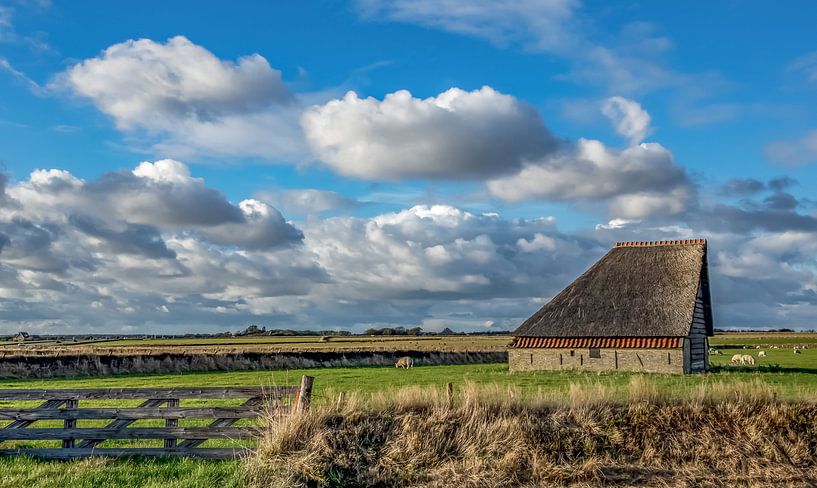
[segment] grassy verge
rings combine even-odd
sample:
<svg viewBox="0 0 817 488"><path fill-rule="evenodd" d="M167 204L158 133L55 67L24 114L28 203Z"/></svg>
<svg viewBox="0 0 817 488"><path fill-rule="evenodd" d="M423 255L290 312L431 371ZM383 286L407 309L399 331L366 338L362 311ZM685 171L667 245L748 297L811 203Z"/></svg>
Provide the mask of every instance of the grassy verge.
<svg viewBox="0 0 817 488"><path fill-rule="evenodd" d="M141 459L121 460L89 459L71 462L49 461L40 461L24 457L4 458L0 464L0 488L36 487L41 488L89 488L112 487L169 488L208 487L229 488L238 488L247 486L246 471L241 461L224 461L218 462L187 459Z"/></svg>
<svg viewBox="0 0 817 488"><path fill-rule="evenodd" d="M147 375L125 375L84 378L24 380L0 380L0 388L81 388L136 387L231 386L253 385L265 386L298 384L302 375L315 376L315 397L318 402L332 400L338 391L369 393L386 389L396 389L408 386L442 386L449 382L459 387L467 382L515 387L525 395L545 391L565 392L571 383L598 383L615 388L625 387L633 374L621 373L536 372L530 373L509 373L507 364L490 364L416 367L408 370L383 367L333 368L280 371L253 371ZM776 388L782 398L798 399L804 396L817 395L817 375L804 372L817 355L817 350L808 350L802 355L780 353L781 359L770 358L769 365L761 361L760 366L781 365L777 372L759 372L749 369L732 368L727 366L729 355L712 357L724 365L717 372L704 375L650 375L660 388L681 396L701 385L757 379ZM783 359L790 359L791 363L782 363Z"/></svg>
<svg viewBox="0 0 817 488"><path fill-rule="evenodd" d="M716 388L700 387L684 400L675 399L653 381L631 376L622 399L620 388L614 390L602 384L571 384L566 395L545 394L527 398L514 389L468 385L450 398L438 388L415 388L354 398L341 406L325 405L303 416L274 419L255 456L247 461L248 474L252 486L277 487L345 486L368 487L497 487L619 484L645 486L804 486L817 480L817 405L810 402L778 402L773 390L760 381L736 382Z"/></svg>
<svg viewBox="0 0 817 488"><path fill-rule="evenodd" d="M532 404L569 398L579 404L583 396L621 404L629 402L632 395L631 381L641 375L546 372L509 374L506 364L482 364L478 365L417 367L407 370L380 367L315 369L284 371L215 372L164 375L128 375L90 378L0 381L0 388L69 388L279 385L297 384L302 374L315 375L315 413L336 403L340 391L345 392L350 405L362 399L374 399L374 405L387 403L408 391L433 392L438 397L450 381L458 393L474 385L494 391L493 396L513 398ZM0 459L0 487L103 486L137 487L146 486L178 487L185 486L247 486L242 462L220 462L189 460L140 460L60 462L45 462L19 458ZM817 375L805 372L817 351L810 349L799 355L781 351L769 360L784 365L776 372L744 371L723 367L714 373L703 375L650 375L647 394L673 401L702 397L707 391L725 395L740 391L746 396L755 389L784 401L817 401ZM729 356L716 356L715 361L728 362ZM105 406L127 406L114 402ZM362 413L372 408L360 406ZM13 406L3 402L2 407Z"/></svg>

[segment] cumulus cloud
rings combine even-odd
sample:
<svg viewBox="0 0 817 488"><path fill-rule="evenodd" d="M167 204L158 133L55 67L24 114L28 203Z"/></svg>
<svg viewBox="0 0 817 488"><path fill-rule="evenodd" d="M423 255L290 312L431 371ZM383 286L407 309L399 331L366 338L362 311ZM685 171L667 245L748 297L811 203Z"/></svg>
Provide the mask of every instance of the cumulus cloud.
<svg viewBox="0 0 817 488"><path fill-rule="evenodd" d="M242 220L228 213L213 221L189 220L165 215L153 224L143 223L140 205L115 201L157 200L161 192L176 192L194 200L201 197L186 187L204 187L181 163L166 161L140 164L132 171L115 173L116 185L107 186L108 175L87 182L61 170L36 171L27 180L9 185L8 192L18 204L0 208L0 295L4 300L0 328L59 331L147 331L221 330L251 321L283 326L336 326L363 328L379 320L412 325L443 319L453 324L509 324L536 306L527 296L554 293L553 286L579 271L588 257L603 252L594 241L560 234L552 218L507 220L496 214L477 214L447 205L423 206L363 218L346 216L310 220L301 231L286 223L273 207L249 198L236 205ZM288 230L287 245L268 246L270 228ZM494 308L479 302L495 302Z"/></svg>
<svg viewBox="0 0 817 488"><path fill-rule="evenodd" d="M557 231L552 219L506 220L495 214L475 214L447 205L419 205L403 211L379 215L371 218L335 217L305 228L306 244L318 257L319 264L336 280L346 299L360 300L365 297L431 299L453 299L503 297L551 292L547 287L547 278L575 271L575 257L599 252L594 243L564 236Z"/></svg>
<svg viewBox="0 0 817 488"><path fill-rule="evenodd" d="M0 314L0 326L12 330L24 327L34 330L51 327L52 332L147 330L166 324L189 328L223 326L235 319L248 299L256 297L300 296L327 279L326 274L302 245L303 234L270 205L249 198L233 205L218 191L205 185L203 180L191 176L186 166L174 160L140 163L134 170L109 173L87 182L63 170L37 170L26 180L7 185L5 193L12 204L0 205L0 295L7 305Z"/></svg>
<svg viewBox="0 0 817 488"><path fill-rule="evenodd" d="M263 57L257 54L241 57L236 62L221 60L204 48L181 36L175 36L163 44L149 39L131 40L110 46L97 57L84 60L69 68L51 85L66 88L76 95L91 100L97 108L113 118L118 129L130 133L138 131L154 138L157 148L174 155L204 154L254 156L274 159L296 155L301 151L297 119L298 108L294 96L283 82L280 71L273 69Z"/></svg>
<svg viewBox="0 0 817 488"><path fill-rule="evenodd" d="M623 136L628 138L632 145L639 144L650 132L650 116L637 102L619 96L607 98L602 107L603 114L609 118L613 123L617 132Z"/></svg>
<svg viewBox="0 0 817 488"><path fill-rule="evenodd" d="M658 143L641 144L621 150L609 149L599 141L580 139L573 148L525 166L518 174L492 180L487 183L489 192L507 201L517 202L529 199L543 199L555 201L612 201L611 212L622 218L641 218L656 212L674 214L682 212L694 197L694 190L683 168L675 164L672 154Z"/></svg>
<svg viewBox="0 0 817 488"><path fill-rule="evenodd" d="M487 86L470 92L452 88L434 97L419 99L404 90L389 94L381 101L373 98L360 99L355 92L349 92L341 99L331 101L324 105L312 107L303 114L301 121L308 143L323 162L341 174L358 178L396 180L419 178L444 179L479 178L511 172L518 169L525 160L540 157L554 150L558 146L535 109L511 96L500 93Z"/></svg>
<svg viewBox="0 0 817 488"><path fill-rule="evenodd" d="M786 140L774 141L766 145L764 152L766 156L770 161L786 166L800 166L810 164L817 162L817 131L812 131L798 138Z"/></svg>
<svg viewBox="0 0 817 488"><path fill-rule="evenodd" d="M61 170L36 171L27 180L7 184L8 205L0 205L0 330L98 332L174 332L235 329L254 322L272 327L340 327L362 330L375 323L432 327L512 329L595 261L616 241L705 237L710 240L710 261L717 326L768 326L811 327L817 308L816 226L814 217L800 212L808 204L788 192L792 180L762 181L763 190L732 205L700 206L693 211L659 219L616 218L595 227L564 233L557 228L555 218L504 218L496 213L480 213L449 205L422 205L365 217L344 215L309 219L297 230L270 205L251 198L234 204L221 197L222 204L236 209L209 220L164 214L152 224L143 221L145 208L128 200L160 201L162 192L173 192L212 205L217 199L203 190L214 190L176 161L138 164L134 170L114 173L116 184L107 186L108 174L87 182Z"/></svg>
<svg viewBox="0 0 817 488"><path fill-rule="evenodd" d="M141 162L134 170L106 173L97 179L85 182L62 170L38 170L33 172L28 180L9 189L10 197L26 205L10 213L30 218L47 219L78 224L89 233L108 236L109 240L133 238L116 232L135 232L143 237L149 229L156 227L156 232L193 232L208 238L215 244L254 247L268 247L287 246L299 243L302 238L300 231L285 221L278 210L255 200L246 200L236 205L229 201L220 191L206 186L203 179L192 177L186 164L173 160L161 160L154 162ZM123 223L143 226L126 228Z"/></svg>

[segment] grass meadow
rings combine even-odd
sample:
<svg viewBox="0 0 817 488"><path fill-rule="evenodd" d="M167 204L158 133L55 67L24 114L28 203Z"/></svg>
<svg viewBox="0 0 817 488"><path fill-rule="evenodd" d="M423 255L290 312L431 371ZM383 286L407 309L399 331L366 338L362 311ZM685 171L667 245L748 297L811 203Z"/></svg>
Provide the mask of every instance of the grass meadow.
<svg viewBox="0 0 817 488"><path fill-rule="evenodd" d="M333 407L341 391L350 399L385 398L407 390L443 393L446 383L452 383L456 392L477 388L490 389L494 394L511 396L517 401L528 399L553 401L574 398L579 391L586 396L599 396L610 402L627 402L632 394L633 381L644 381L666 401L683 401L713 391L725 393L761 389L779 400L817 402L817 347L794 354L792 349L764 349L767 358L758 358L754 344L811 344L812 336L794 338L744 337L738 343L732 335L726 343L740 346L723 350L723 355L712 355L713 372L702 375L643 375L620 373L586 373L562 372L509 373L506 364L487 364L448 366L421 366L406 370L384 367L333 368L281 371L214 372L156 375L126 375L86 378L29 380L0 380L0 388L70 388L295 385L305 373L315 377L314 403L316 411ZM0 487L87 487L108 486L133 487L246 486L252 482L246 461L209 461L186 459L131 459L115 460L93 459L69 462L39 461L21 457L0 458ZM734 367L729 364L732 353L755 355L757 363L756 367ZM108 402L94 406L132 406L121 402ZM182 406L196 405L196 401L187 401ZM753 348L744 350L742 343Z"/></svg>

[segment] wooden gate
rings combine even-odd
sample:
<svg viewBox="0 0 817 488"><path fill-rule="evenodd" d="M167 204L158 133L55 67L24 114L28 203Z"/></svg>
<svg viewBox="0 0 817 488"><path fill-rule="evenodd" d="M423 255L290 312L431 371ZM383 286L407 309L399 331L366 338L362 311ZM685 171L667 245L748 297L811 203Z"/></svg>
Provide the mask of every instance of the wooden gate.
<svg viewBox="0 0 817 488"><path fill-rule="evenodd" d="M0 429L0 455L24 454L35 457L54 459L66 459L91 456L187 456L212 459L231 459L252 449L241 445L230 447L199 447L209 439L238 441L256 438L260 432L258 426L234 426L243 419L255 419L267 413L284 414L306 411L311 398L312 377L304 376L300 386L251 387L154 388L56 389L12 389L0 390L0 402L41 401L41 405L31 408L0 408L0 421L11 421ZM145 439L162 440L161 447L98 447L101 443L115 439L141 440ZM180 406L183 400L244 399L239 406ZM136 407L95 407L81 408L80 402L105 401L122 401L144 400ZM60 441L61 447L23 447L3 448L2 443L8 441L45 441ZM178 422L185 419L212 419L206 426L180 427ZM145 419L162 419L165 426L138 427L130 425ZM32 427L37 421L62 421L62 427L46 428ZM78 427L77 421L108 421L101 427Z"/></svg>

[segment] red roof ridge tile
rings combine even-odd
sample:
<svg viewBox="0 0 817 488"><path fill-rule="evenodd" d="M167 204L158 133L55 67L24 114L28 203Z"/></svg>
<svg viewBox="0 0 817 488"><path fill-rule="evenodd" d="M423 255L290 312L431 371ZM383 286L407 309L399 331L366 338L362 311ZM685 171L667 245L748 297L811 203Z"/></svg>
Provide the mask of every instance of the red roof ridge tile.
<svg viewBox="0 0 817 488"><path fill-rule="evenodd" d="M685 239L681 240L674 240L652 241L630 241L616 242L614 248L623 247L644 247L657 246L680 245L702 245L706 246L707 242L706 239Z"/></svg>

